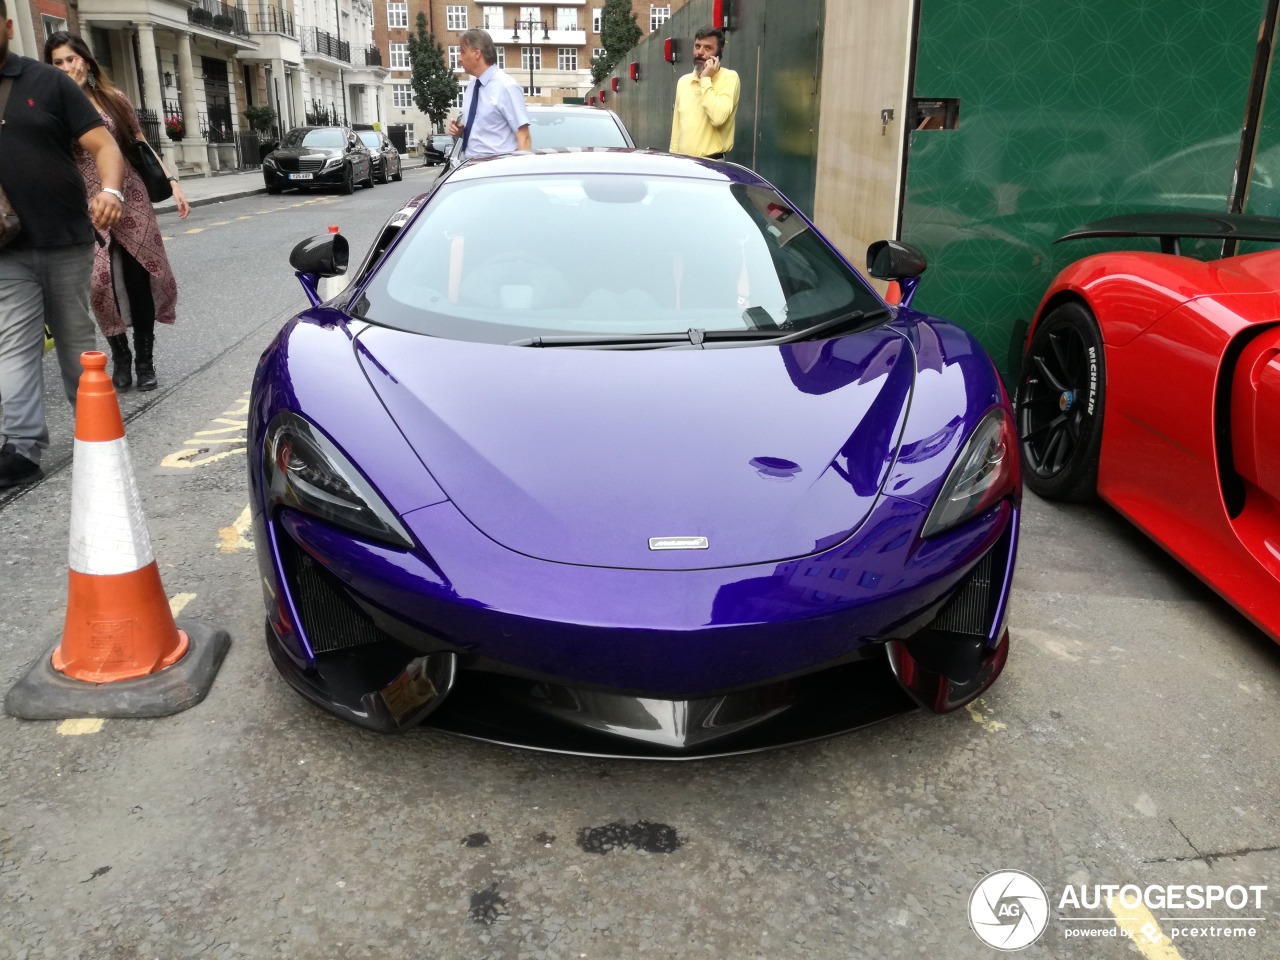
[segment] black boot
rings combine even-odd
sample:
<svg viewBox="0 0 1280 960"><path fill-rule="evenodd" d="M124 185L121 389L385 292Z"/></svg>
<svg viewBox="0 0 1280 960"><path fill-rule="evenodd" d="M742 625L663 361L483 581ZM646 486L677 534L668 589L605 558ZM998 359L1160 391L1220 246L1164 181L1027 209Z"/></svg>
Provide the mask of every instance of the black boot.
<svg viewBox="0 0 1280 960"><path fill-rule="evenodd" d="M134 347L136 354L137 389L142 392L155 390L158 386L153 363L154 333L142 333L135 330L134 339Z"/></svg>
<svg viewBox="0 0 1280 960"><path fill-rule="evenodd" d="M125 332L107 338L112 353L112 383L117 390L124 391L133 383L131 368L133 357L129 345L128 336Z"/></svg>

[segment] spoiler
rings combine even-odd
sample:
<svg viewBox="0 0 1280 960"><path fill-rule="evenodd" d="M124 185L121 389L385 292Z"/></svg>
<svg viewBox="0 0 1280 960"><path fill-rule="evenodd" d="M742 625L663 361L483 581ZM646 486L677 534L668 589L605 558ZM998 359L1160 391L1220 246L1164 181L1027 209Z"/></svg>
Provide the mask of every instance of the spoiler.
<svg viewBox="0 0 1280 960"><path fill-rule="evenodd" d="M1095 221L1073 229L1058 239L1055 243L1070 239L1132 237L1159 237L1162 253L1180 255L1180 245L1183 238L1235 241L1250 240L1280 242L1280 218L1245 214L1190 212L1156 212L1152 213L1122 215Z"/></svg>

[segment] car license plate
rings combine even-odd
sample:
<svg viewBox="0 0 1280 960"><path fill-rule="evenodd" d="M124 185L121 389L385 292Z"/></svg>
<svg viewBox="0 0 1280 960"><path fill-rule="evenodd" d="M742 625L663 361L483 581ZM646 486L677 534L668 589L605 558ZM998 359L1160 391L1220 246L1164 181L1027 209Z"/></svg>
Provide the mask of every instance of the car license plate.
<svg viewBox="0 0 1280 960"><path fill-rule="evenodd" d="M313 173L292 173L288 175L290 180L309 180L313 179Z"/></svg>

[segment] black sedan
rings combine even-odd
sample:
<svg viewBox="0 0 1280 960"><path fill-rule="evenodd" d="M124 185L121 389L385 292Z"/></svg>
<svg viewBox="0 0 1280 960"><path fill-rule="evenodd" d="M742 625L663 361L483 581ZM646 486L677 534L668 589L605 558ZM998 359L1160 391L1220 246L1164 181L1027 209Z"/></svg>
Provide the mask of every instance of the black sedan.
<svg viewBox="0 0 1280 960"><path fill-rule="evenodd" d="M425 165L430 166L445 164L449 154L454 147L455 138L447 134L434 134L421 141L421 150Z"/></svg>
<svg viewBox="0 0 1280 960"><path fill-rule="evenodd" d="M357 183L367 187L374 186L374 162L369 150L351 129L340 126L310 126L291 129L277 147L263 159L263 174L268 194L277 194L286 188L308 189L337 187L344 194L352 193Z"/></svg>
<svg viewBox="0 0 1280 960"><path fill-rule="evenodd" d="M402 177L402 164L400 154L385 133L374 130L362 130L357 133L359 138L368 149L372 157L375 182L386 183L391 180L400 181Z"/></svg>

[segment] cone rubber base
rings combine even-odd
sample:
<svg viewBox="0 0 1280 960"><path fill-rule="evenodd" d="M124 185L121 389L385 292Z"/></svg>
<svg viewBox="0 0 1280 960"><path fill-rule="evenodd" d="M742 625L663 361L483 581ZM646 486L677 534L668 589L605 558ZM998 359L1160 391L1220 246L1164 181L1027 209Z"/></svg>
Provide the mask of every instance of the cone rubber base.
<svg viewBox="0 0 1280 960"><path fill-rule="evenodd" d="M6 695L4 705L7 713L20 719L37 720L80 718L141 718L169 716L193 707L204 699L230 646L230 636L226 631L192 620L178 619L177 626L189 636L190 646L185 655L171 666L145 677L102 683L90 683L70 679L52 668L51 659L57 644L40 656Z"/></svg>

